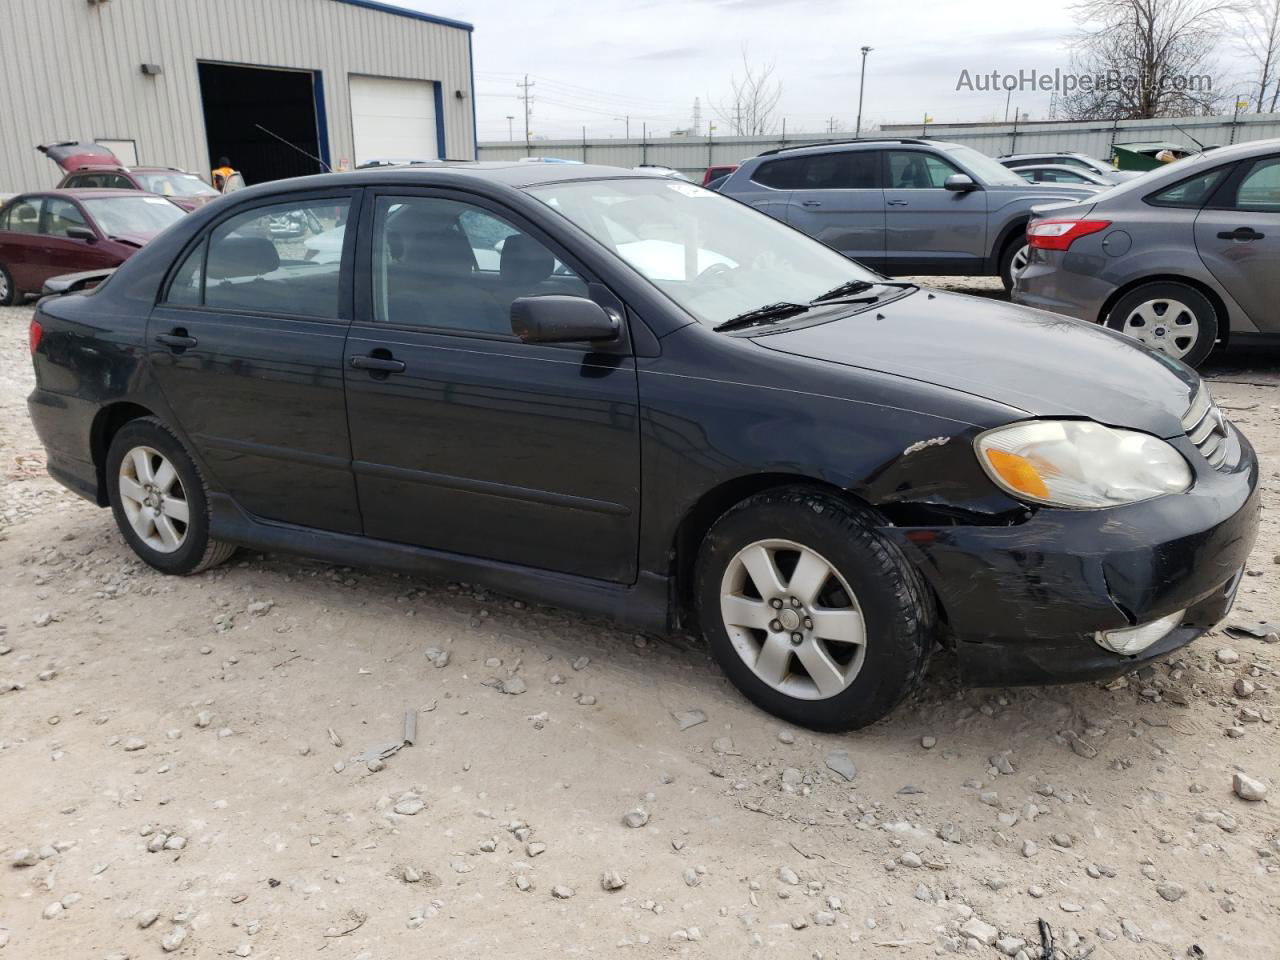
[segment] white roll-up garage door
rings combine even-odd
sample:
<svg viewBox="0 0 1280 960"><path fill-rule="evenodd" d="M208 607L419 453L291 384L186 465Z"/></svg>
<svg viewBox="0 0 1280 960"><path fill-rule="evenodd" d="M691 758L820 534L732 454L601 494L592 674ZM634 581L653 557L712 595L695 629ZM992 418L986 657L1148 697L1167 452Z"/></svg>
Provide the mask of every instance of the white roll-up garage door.
<svg viewBox="0 0 1280 960"><path fill-rule="evenodd" d="M355 159L357 165L378 158L416 159L435 159L438 154L434 82L428 81L354 75L349 77Z"/></svg>

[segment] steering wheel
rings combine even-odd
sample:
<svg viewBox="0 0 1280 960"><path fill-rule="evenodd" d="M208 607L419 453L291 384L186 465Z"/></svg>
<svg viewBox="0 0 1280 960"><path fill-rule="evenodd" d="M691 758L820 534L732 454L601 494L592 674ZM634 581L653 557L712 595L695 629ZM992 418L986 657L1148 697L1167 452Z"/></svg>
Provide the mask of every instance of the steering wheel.
<svg viewBox="0 0 1280 960"><path fill-rule="evenodd" d="M700 281L707 280L715 280L716 278L725 276L732 272L733 268L722 262L718 262L710 265L698 273L696 280Z"/></svg>

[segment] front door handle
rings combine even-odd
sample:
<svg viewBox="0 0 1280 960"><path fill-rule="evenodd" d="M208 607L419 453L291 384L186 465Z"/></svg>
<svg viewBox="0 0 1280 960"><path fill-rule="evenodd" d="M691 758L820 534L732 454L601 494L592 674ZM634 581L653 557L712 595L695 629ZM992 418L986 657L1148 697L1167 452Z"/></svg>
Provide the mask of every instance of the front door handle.
<svg viewBox="0 0 1280 960"><path fill-rule="evenodd" d="M1237 228L1233 231L1227 231L1219 232L1216 236L1220 239L1244 242L1265 238L1265 234L1255 231L1252 227L1243 226Z"/></svg>
<svg viewBox="0 0 1280 960"><path fill-rule="evenodd" d="M375 373L403 373L406 369L405 362L392 358L389 351L378 351L371 355L355 355L350 358L350 364L353 368L365 370Z"/></svg>
<svg viewBox="0 0 1280 960"><path fill-rule="evenodd" d="M177 328L168 334L159 334L154 338L157 343L168 347L176 352L198 346L197 338L189 336L183 328Z"/></svg>
<svg viewBox="0 0 1280 960"><path fill-rule="evenodd" d="M904 206L908 205L908 201L904 200L889 200L885 202L887 205L898 206Z"/></svg>
<svg viewBox="0 0 1280 960"><path fill-rule="evenodd" d="M820 207L822 204L822 202L817 200L805 200L801 202L801 206L808 207Z"/></svg>

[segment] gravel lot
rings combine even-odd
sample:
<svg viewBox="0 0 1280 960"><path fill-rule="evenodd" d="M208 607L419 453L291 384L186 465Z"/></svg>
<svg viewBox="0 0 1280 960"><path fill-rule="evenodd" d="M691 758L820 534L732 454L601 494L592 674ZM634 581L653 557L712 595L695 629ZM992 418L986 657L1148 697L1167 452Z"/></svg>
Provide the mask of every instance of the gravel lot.
<svg viewBox="0 0 1280 960"><path fill-rule="evenodd" d="M1280 823L1272 801L1248 802L1232 793L1237 771L1280 791L1275 709L1280 645L1218 631L1157 667L1109 686L960 691L947 656L935 657L921 694L874 728L841 738L788 729L740 700L695 641L630 634L595 620L453 585L250 553L195 579L167 579L132 559L109 516L49 481L23 402L33 379L25 340L30 308L0 309L0 906L0 957L90 960L111 957L496 957L920 958L953 952L1041 958L1041 919L1049 924L1060 958L1258 958L1280 956ZM1280 454L1280 356L1230 354L1210 367L1215 393L1260 449L1267 488L1264 530L1230 624L1280 619L1276 457ZM400 737L405 710L416 714L417 741L372 767L356 757ZM858 768L851 781L836 773L842 750ZM676 715L701 710L706 721L682 730Z"/></svg>

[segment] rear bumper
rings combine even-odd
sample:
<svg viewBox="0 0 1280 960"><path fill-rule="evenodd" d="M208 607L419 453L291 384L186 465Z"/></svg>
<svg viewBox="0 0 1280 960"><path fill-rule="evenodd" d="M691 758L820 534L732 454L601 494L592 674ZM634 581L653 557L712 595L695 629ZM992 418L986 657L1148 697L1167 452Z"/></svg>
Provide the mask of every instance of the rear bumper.
<svg viewBox="0 0 1280 960"><path fill-rule="evenodd" d="M1011 299L1018 304L1064 315L1092 323L1099 322L1103 306L1116 288L1110 281L1102 279L1094 273L1069 271L1057 261L1069 254L1056 251L1033 250L1031 263L1015 278Z"/></svg>
<svg viewBox="0 0 1280 960"><path fill-rule="evenodd" d="M1233 473L1216 473L1200 457L1195 486L1188 492L1133 505L1094 511L1040 510L1026 523L1003 527L891 528L883 532L896 539L931 583L956 644L963 679L974 685L1053 683L1113 677L1186 644L1216 624L1226 614L1257 533L1259 505L1258 464L1248 441L1241 435L1241 459ZM1147 623L1185 608L1180 626L1134 658L1106 651L1093 639L1096 632ZM1188 444L1188 460L1199 455Z"/></svg>
<svg viewBox="0 0 1280 960"><path fill-rule="evenodd" d="M100 490L98 471L92 460L90 433L97 406L76 397L36 388L28 397L28 412L46 453L47 467L49 475L75 493L99 505L105 505L104 491Z"/></svg>

